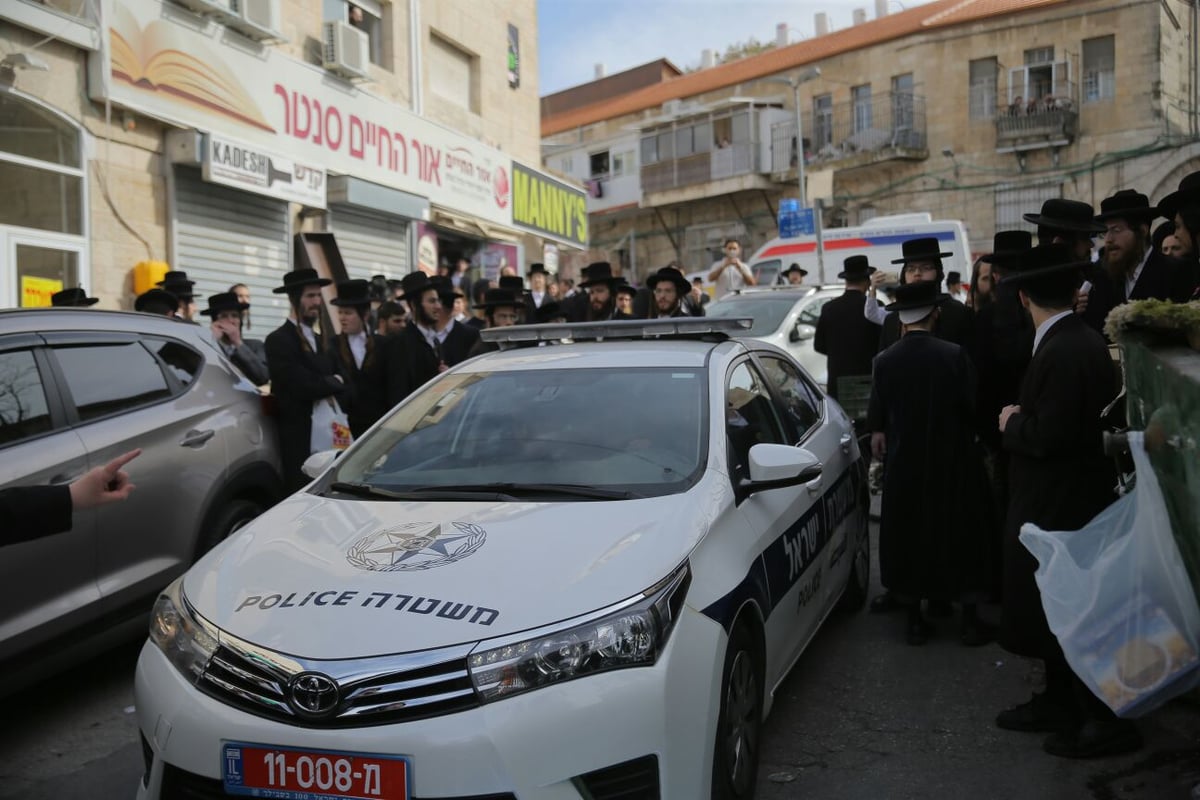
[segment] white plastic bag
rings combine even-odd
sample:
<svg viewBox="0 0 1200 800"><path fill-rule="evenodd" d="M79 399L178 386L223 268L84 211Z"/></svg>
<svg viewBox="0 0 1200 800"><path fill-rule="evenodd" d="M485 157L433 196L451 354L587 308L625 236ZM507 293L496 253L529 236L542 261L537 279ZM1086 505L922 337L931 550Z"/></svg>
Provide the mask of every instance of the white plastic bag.
<svg viewBox="0 0 1200 800"><path fill-rule="evenodd" d="M1072 669L1102 701L1121 717L1139 717L1200 683L1200 609L1172 533L1160 486L1145 452L1143 433L1128 434L1136 469L1136 489L1113 504L1077 532L1046 532L1029 523L1022 527L1019 540L1039 561L1036 577L1050 630L1055 634Z"/></svg>
<svg viewBox="0 0 1200 800"><path fill-rule="evenodd" d="M352 436L349 428L347 415L342 410L334 397L327 397L314 402L311 421L310 453L324 452L330 450L345 450L352 442Z"/></svg>

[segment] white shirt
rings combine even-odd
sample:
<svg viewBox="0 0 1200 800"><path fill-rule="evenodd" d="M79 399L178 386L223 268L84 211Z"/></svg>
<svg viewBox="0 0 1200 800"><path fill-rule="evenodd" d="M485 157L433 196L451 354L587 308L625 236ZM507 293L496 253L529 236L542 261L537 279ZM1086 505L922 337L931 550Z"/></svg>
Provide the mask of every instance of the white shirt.
<svg viewBox="0 0 1200 800"><path fill-rule="evenodd" d="M289 320L298 326L302 334L308 342L314 354L318 349L315 334L312 327L303 324L295 320Z"/></svg>
<svg viewBox="0 0 1200 800"><path fill-rule="evenodd" d="M1131 276L1127 275L1125 281L1125 295L1127 299L1131 293L1147 262L1153 248L1148 248L1145 253L1144 257L1136 268Z"/></svg>
<svg viewBox="0 0 1200 800"><path fill-rule="evenodd" d="M864 317L869 321L877 325L883 325L886 319L887 312L883 306L879 304L878 299L867 292L864 307Z"/></svg>
<svg viewBox="0 0 1200 800"><path fill-rule="evenodd" d="M734 291L745 287L746 283L743 271L743 266L748 273L749 267L744 267L744 262L739 262L722 271L715 282L716 297L719 299ZM711 264L710 272L716 269L724 264L724 259Z"/></svg>
<svg viewBox="0 0 1200 800"><path fill-rule="evenodd" d="M1060 320L1073 314L1074 310L1068 309L1068 310L1060 312L1042 322L1036 329L1033 347L1033 353L1036 353L1041 341L1048 330Z"/></svg>
<svg viewBox="0 0 1200 800"><path fill-rule="evenodd" d="M543 302L545 296L545 292L531 292L533 303L536 308L540 308Z"/></svg>
<svg viewBox="0 0 1200 800"><path fill-rule="evenodd" d="M367 337L365 331L358 334L348 336L348 342L351 353L355 361L356 367L361 368L366 355Z"/></svg>

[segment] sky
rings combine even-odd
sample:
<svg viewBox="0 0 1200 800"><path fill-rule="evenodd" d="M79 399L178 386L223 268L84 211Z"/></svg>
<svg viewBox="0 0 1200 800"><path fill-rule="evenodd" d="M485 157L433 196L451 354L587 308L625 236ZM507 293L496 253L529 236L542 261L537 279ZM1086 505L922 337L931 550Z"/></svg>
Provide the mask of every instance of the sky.
<svg viewBox="0 0 1200 800"><path fill-rule="evenodd" d="M594 80L596 63L603 63L609 75L665 56L681 69L699 66L701 51L707 48L722 54L728 45L746 41L752 36L761 42L774 41L777 23L788 23L791 43L814 36L814 14L823 11L828 15L831 31L851 27L853 8L865 8L869 20L875 17L875 0L794 0L790 3L753 0L538 0L539 94L544 95ZM888 0L891 13L924 4L930 0Z"/></svg>

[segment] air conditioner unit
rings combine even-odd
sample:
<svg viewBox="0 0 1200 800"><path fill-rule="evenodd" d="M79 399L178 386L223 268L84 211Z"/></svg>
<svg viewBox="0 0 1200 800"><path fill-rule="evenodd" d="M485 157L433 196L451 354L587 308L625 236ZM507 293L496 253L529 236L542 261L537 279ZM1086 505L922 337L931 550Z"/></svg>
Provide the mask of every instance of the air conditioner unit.
<svg viewBox="0 0 1200 800"><path fill-rule="evenodd" d="M370 59L370 44L368 34L342 21L326 21L323 27L323 64L324 68L349 78L367 78Z"/></svg>
<svg viewBox="0 0 1200 800"><path fill-rule="evenodd" d="M234 28L248 37L257 40L277 40L282 38L280 34L280 0L228 0L237 16L227 22L228 27Z"/></svg>
<svg viewBox="0 0 1200 800"><path fill-rule="evenodd" d="M215 17L226 22L237 18L237 11L232 7L235 0L175 0L178 4L202 15Z"/></svg>

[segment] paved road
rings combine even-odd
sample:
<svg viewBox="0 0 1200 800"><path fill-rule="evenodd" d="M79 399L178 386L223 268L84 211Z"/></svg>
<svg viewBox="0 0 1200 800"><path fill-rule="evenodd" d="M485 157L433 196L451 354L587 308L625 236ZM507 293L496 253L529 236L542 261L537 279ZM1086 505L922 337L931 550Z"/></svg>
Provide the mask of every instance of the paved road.
<svg viewBox="0 0 1200 800"><path fill-rule="evenodd" d="M970 650L957 644L955 620L939 622L939 634L923 647L909 647L903 642L902 617L863 614L833 617L777 692L777 705L766 725L759 784L761 800L902 800L909 798L1059 800L1189 800L1192 786L1200 783L1200 701L1179 700L1141 722L1149 747L1137 755L1094 762L1071 762L1047 756L1040 749L1041 735L1004 732L991 726L997 710L1026 698L1037 679L1028 661L1011 657L994 645ZM27 800L130 798L143 768L133 714L131 677L139 646L131 645L7 700L0 722L0 797Z"/></svg>

